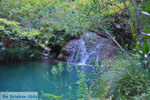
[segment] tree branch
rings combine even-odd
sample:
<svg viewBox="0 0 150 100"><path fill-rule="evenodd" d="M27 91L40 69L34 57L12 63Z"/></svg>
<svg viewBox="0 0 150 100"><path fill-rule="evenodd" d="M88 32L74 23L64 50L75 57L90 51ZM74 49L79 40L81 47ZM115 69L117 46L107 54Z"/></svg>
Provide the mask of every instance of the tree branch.
<svg viewBox="0 0 150 100"><path fill-rule="evenodd" d="M89 16L83 15L81 15L88 18L99 26L106 34L114 43L118 46L128 59L131 64L134 65L134 63L133 63L131 58L128 54L122 47L115 39L116 38L112 37L110 33L100 24L95 20Z"/></svg>
<svg viewBox="0 0 150 100"><path fill-rule="evenodd" d="M120 7L115 3L112 2L110 3L117 7L124 13L134 22L136 22L132 17L128 8L127 7L126 3L123 1L123 3L128 12L128 13Z"/></svg>
<svg viewBox="0 0 150 100"><path fill-rule="evenodd" d="M139 21L139 17L138 13L137 4L136 0L134 0L134 7L136 19L136 23L137 27L135 27L139 30L137 32L139 36L141 29Z"/></svg>

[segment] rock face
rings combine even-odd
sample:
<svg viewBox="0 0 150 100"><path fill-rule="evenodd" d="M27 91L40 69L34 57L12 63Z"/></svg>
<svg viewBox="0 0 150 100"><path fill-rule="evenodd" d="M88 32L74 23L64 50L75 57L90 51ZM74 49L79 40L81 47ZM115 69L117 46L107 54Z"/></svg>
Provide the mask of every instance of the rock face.
<svg viewBox="0 0 150 100"><path fill-rule="evenodd" d="M78 39L73 40L68 43L64 48L63 52L58 56L59 60L67 61L76 63L85 64L89 64L93 61L97 61L101 59L102 60L109 60L114 55L114 51L115 47L111 41L112 40L110 40L106 38L101 37L93 33L87 32L89 33L85 34Z"/></svg>
<svg viewBox="0 0 150 100"><path fill-rule="evenodd" d="M68 57L64 54L60 53L62 54L59 54L57 58L59 59L57 60L66 61L67 61Z"/></svg>
<svg viewBox="0 0 150 100"><path fill-rule="evenodd" d="M112 28L115 36L116 36L116 40L121 44L128 44L130 46L132 43L133 38L130 25L128 24L116 24L116 27Z"/></svg>
<svg viewBox="0 0 150 100"><path fill-rule="evenodd" d="M123 20L126 19L128 19L128 16L125 14L113 14L115 15L111 15L110 25L111 29L112 32L115 37L116 41L122 45L127 46L128 46L128 49L132 49L133 48L132 45L133 47L132 43L134 40L134 38L132 34L131 25L126 23L125 24Z"/></svg>

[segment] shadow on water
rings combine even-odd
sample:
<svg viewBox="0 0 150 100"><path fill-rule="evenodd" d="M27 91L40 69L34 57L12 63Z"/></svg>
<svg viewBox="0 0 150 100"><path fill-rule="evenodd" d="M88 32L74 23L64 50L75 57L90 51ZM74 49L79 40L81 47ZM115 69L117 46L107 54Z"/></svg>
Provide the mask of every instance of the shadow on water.
<svg viewBox="0 0 150 100"><path fill-rule="evenodd" d="M76 96L77 84L73 84L78 80L77 73L75 67L75 65L71 65L71 70L69 73L66 69L66 64L64 64L64 70L62 73L62 75L55 75L57 76L52 75L51 70L52 66L58 64L55 62L45 61L42 61L38 62L31 62L19 64L7 65L0 65L0 91L3 92L7 92L5 91L12 92L38 92L40 97L44 91L44 93L55 94L56 96L60 96L63 95L63 98L68 98L69 95L67 95L71 92L72 95L74 99L72 100L76 100ZM85 68L84 69L79 66L80 71L82 68L87 76L91 70L91 68L87 66L81 66ZM72 86L72 88L70 91L69 87L70 86ZM45 97L44 100L46 100ZM69 85L70 84L72 85Z"/></svg>

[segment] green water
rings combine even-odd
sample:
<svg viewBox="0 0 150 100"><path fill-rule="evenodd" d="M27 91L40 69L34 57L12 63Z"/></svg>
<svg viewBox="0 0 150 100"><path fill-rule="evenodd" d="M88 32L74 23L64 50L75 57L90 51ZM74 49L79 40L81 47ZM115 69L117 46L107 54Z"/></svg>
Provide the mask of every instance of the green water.
<svg viewBox="0 0 150 100"><path fill-rule="evenodd" d="M71 72L69 72L64 69L64 70L61 75L54 76L51 72L51 68L52 66L57 64L57 63L46 61L42 61L40 62L31 62L19 64L7 65L0 65L0 92L7 92L5 91L12 92L38 92L39 96L39 98L42 94L42 92L52 94L59 96L63 95L63 100L66 98L67 98L71 95L68 94L71 93L73 98L73 100L76 100L76 91L78 87L76 84L72 85L71 84L72 89L69 89L69 87L60 88L66 85L77 81L78 80L77 73L74 66L72 64L71 70L72 68ZM86 75L87 74L90 72L90 68L88 68L84 66L85 70ZM50 100L45 98L44 98L44 100Z"/></svg>

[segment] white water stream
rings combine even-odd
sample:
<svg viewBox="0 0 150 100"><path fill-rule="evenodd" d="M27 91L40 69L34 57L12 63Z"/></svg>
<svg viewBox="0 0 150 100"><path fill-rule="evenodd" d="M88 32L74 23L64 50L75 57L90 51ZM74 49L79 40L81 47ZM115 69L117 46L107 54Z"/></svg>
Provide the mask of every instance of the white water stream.
<svg viewBox="0 0 150 100"><path fill-rule="evenodd" d="M77 40L72 42L71 45L72 51L71 49L71 54L68 60L70 62L74 62L78 64L78 65L82 65L91 64L92 61L96 61L97 64L98 62L98 61L100 58L100 51L101 49L104 45L104 41L99 40L97 41L91 41L94 43L88 44L93 46L89 47L85 44L90 41L85 41L85 37L83 37Z"/></svg>

